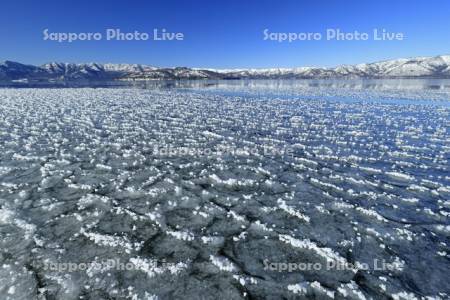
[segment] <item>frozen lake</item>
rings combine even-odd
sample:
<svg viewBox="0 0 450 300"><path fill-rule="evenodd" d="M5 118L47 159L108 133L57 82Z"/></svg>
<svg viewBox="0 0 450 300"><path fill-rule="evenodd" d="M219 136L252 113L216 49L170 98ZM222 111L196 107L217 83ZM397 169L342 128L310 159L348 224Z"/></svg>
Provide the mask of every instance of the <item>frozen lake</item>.
<svg viewBox="0 0 450 300"><path fill-rule="evenodd" d="M333 299L449 299L450 241L450 82L443 80L422 81L303 81L157 82L137 84L136 88L0 88L0 292L2 299Z"/></svg>

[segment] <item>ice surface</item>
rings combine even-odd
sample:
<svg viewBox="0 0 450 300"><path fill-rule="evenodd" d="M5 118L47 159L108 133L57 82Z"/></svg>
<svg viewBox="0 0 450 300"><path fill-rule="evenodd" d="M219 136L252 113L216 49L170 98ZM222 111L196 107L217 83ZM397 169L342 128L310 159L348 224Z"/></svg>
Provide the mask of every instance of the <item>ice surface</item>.
<svg viewBox="0 0 450 300"><path fill-rule="evenodd" d="M376 91L351 91L350 98L359 92L359 98L348 101L326 98L335 91L321 89L317 96L300 90L260 89L234 86L230 88L211 89L0 89L0 294L2 299L284 299L305 298L330 299L407 299L431 297L445 299L449 298L450 176L449 107L441 90L428 99L422 90L419 103L378 101ZM274 270L264 266L268 263L335 263L347 268L325 270ZM360 268L362 264L373 265L374 260L386 262L391 268L377 270ZM51 268L70 263L89 267L73 271ZM128 267L123 269L102 265L106 260L115 260ZM420 93L405 92L406 98L415 100ZM191 153L176 152L182 147L196 150ZM221 152L221 146L241 151ZM291 152L270 152L288 148Z"/></svg>

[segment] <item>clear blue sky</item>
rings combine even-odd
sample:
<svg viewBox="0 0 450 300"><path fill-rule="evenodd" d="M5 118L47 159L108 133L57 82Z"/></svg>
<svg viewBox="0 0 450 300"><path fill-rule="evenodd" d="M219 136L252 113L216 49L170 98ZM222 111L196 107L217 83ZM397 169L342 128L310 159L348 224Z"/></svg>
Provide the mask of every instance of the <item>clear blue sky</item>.
<svg viewBox="0 0 450 300"><path fill-rule="evenodd" d="M41 64L52 61L71 62L87 62L140 63L158 66L176 66L221 68L242 67L271 67L330 66L368 62L401 57L428 56L450 53L450 0L381 0L373 1L355 0L328 1L324 0L302 1L229 0L225 1L203 0L182 1L166 0L162 1L66 0L37 1L29 0L7 0L0 3L0 60L10 60L33 64ZM42 31L46 28L53 32L104 32L106 28L119 28L123 31L140 31L151 32L155 27L185 33L185 40L176 42L136 41L90 41L67 43L44 41ZM301 41L280 43L263 40L263 32L266 28L273 32L323 32L328 28L340 28L344 31L370 31L374 28L384 28L390 31L403 32L406 36L405 41Z"/></svg>

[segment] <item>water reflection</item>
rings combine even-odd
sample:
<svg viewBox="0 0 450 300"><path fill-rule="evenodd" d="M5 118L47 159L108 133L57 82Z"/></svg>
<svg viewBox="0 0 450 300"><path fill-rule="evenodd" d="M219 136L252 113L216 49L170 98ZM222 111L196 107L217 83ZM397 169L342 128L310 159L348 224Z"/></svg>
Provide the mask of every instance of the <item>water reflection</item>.
<svg viewBox="0 0 450 300"><path fill-rule="evenodd" d="M159 80L137 81L89 81L85 80L71 81L42 81L28 82L20 81L0 82L0 87L83 87L113 87L152 88L205 88L209 87L218 88L263 88L267 89L294 88L337 88L359 90L385 90L391 89L414 90L450 90L450 79L357 79L335 80L330 79L310 80L306 79L304 80Z"/></svg>

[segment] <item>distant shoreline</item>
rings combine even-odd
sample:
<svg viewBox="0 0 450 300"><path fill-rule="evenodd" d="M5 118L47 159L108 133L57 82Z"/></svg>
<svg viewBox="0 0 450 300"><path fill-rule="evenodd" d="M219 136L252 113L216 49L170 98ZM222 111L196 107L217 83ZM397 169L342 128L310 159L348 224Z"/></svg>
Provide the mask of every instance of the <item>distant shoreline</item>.
<svg viewBox="0 0 450 300"><path fill-rule="evenodd" d="M91 63L87 64L51 63L40 66L27 65L10 61L0 62L0 81L7 82L47 82L51 83L89 81L129 81L133 82L142 81L175 80L231 80L254 79L268 79L272 80L285 79L289 80L300 79L311 79L315 80L324 79L352 80L357 79L450 79L450 55L391 60L365 64L339 66L334 68L307 67L291 68L247 69L202 69L181 67L171 68L161 68L144 65L132 64L107 64Z"/></svg>

